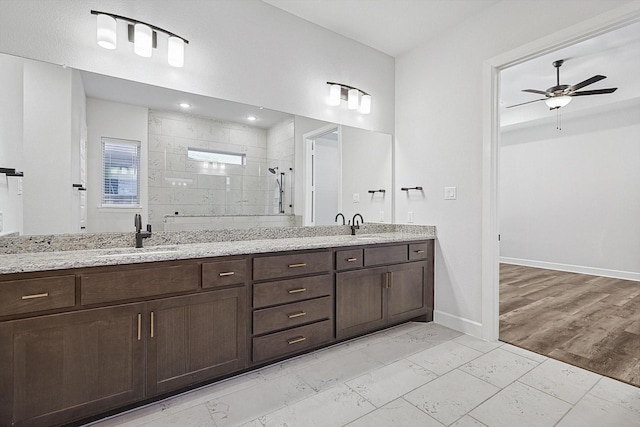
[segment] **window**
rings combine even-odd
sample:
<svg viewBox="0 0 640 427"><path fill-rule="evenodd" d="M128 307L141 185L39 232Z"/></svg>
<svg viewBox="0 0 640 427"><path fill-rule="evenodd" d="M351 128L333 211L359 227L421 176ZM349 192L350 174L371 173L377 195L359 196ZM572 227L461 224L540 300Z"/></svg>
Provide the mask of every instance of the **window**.
<svg viewBox="0 0 640 427"><path fill-rule="evenodd" d="M108 138L102 138L103 180L103 185L101 202L102 206L131 207L140 207L140 179L139 175L140 163L140 142Z"/></svg>
<svg viewBox="0 0 640 427"><path fill-rule="evenodd" d="M188 150L188 160L198 161L212 163L221 163L235 165L246 165L246 154L202 149L189 147Z"/></svg>

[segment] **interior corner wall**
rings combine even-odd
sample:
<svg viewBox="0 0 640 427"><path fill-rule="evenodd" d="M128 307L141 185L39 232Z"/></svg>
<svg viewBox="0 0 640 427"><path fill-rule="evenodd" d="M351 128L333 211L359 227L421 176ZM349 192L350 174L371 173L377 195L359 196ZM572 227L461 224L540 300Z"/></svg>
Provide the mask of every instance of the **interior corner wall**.
<svg viewBox="0 0 640 427"><path fill-rule="evenodd" d="M149 123L148 108L119 103L87 97L87 231L92 233L99 232L134 232L133 214L141 213L144 224L148 223L148 131ZM102 137L139 141L141 145L140 164L140 208L101 208L102 169Z"/></svg>
<svg viewBox="0 0 640 427"><path fill-rule="evenodd" d="M22 171L24 166L23 157L23 111L21 107L23 102L23 59L0 55L0 91L3 100L0 104L0 167L7 168L12 168ZM23 233L23 198L18 187L22 178L16 177L9 177L0 173L0 210L3 224L0 235Z"/></svg>
<svg viewBox="0 0 640 427"><path fill-rule="evenodd" d="M23 208L24 234L59 234L72 232L70 216L72 188L70 151L71 147L71 100L72 70L38 61L24 61L24 126L23 159L24 163L23 194Z"/></svg>
<svg viewBox="0 0 640 427"><path fill-rule="evenodd" d="M21 56L172 89L244 103L341 124L390 133L394 132L394 89L395 61L392 57L258 0L227 1L194 0L186 1L164 0L109 1L108 12L141 20L169 30L187 39L184 67L178 69L167 65L167 38L159 33L158 46L150 59L135 55L126 39L126 23L118 23L118 47L114 50L103 49L96 44L96 16L90 14L91 9L103 10L105 1L95 0L83 1L71 0L41 1L1 0L0 5L0 52ZM326 102L328 91L327 81L335 81L361 88L373 96L371 114L361 115L353 111L329 107Z"/></svg>
<svg viewBox="0 0 640 427"><path fill-rule="evenodd" d="M483 104L483 63L488 60L571 26L606 13L615 8L638 4L640 10L640 2L626 1L570 0L566 1L541 0L537 1L502 1L396 59L396 74L395 179L397 183L410 182L424 187L422 194L396 194L396 222L405 222L409 211L414 213L415 223L437 225L435 297L435 321L478 336L482 334L482 295L483 117L492 106ZM443 190L449 186L457 186L457 200L443 200ZM545 19L531 19L542 15Z"/></svg>
<svg viewBox="0 0 640 427"><path fill-rule="evenodd" d="M613 277L640 280L640 146L638 138L640 134L640 103L636 101L631 105L609 109L574 118L565 113L561 132L550 122L501 133L499 213L501 241L500 249L501 260L510 263Z"/></svg>

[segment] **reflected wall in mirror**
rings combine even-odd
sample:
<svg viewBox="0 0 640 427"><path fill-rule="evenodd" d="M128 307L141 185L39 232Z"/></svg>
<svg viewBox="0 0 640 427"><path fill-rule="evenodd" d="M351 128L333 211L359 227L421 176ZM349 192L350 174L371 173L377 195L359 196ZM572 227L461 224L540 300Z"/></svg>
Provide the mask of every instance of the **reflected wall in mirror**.
<svg viewBox="0 0 640 427"><path fill-rule="evenodd" d="M0 166L24 171L24 178L0 176L0 210L3 214L3 228L0 235L133 231L133 214L138 213L157 230L173 230L303 225L308 177L304 161L307 154L305 134L331 124L247 105L180 92L7 55L0 54L0 88L3 94L0 135ZM338 181L339 205L326 205L325 220L316 224L332 223L336 212L344 210L347 216L360 211L368 222L391 222L391 199L389 191L382 199L378 193L372 202L367 189L381 186L373 183L373 177L388 176L388 192L391 184L391 136L332 124L338 130L340 149L338 170L317 173L315 182ZM101 146L103 137L140 142L139 184L140 206L123 207L103 206L101 196L105 181ZM372 142L373 135L386 141L383 150ZM360 192L360 204L351 202L355 192ZM185 102L191 105L186 110L178 105Z"/></svg>

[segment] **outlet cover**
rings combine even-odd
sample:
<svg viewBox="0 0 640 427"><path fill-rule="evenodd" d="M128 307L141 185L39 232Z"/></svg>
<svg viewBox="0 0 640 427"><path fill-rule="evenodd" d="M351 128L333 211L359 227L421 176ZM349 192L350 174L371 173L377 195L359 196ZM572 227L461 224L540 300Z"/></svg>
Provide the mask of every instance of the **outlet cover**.
<svg viewBox="0 0 640 427"><path fill-rule="evenodd" d="M413 223L414 219L414 215L412 211L409 211L407 214L407 222L409 223Z"/></svg>
<svg viewBox="0 0 640 427"><path fill-rule="evenodd" d="M379 211L379 220L380 222L384 222L384 211Z"/></svg>
<svg viewBox="0 0 640 427"><path fill-rule="evenodd" d="M353 203L359 203L360 201L360 194L358 193L353 193Z"/></svg>
<svg viewBox="0 0 640 427"><path fill-rule="evenodd" d="M456 200L457 196L457 188L455 187L445 187L444 190L444 199L447 200Z"/></svg>
<svg viewBox="0 0 640 427"><path fill-rule="evenodd" d="M0 212L0 232L4 231L3 230L3 214L4 213Z"/></svg>

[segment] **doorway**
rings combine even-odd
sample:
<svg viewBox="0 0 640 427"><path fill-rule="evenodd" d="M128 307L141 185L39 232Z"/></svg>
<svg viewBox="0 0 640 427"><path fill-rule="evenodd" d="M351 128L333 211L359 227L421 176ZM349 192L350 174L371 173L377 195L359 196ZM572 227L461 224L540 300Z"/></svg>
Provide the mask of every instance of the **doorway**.
<svg viewBox="0 0 640 427"><path fill-rule="evenodd" d="M577 42L585 40L585 34L577 34L570 40L554 40L556 47L539 46L539 50L526 56L521 52L506 55L492 60L491 70L485 68L487 84L492 87L493 110L485 116L485 147L490 146L491 155L485 158L484 169L486 182L483 196L486 203L484 213L485 243L483 244L483 334L489 340L503 339L506 335L511 335L507 341L519 345L509 340L513 339L513 334L502 334L499 321L505 318L498 313L523 313L528 303L545 307L531 318L534 323L530 333L538 334L547 320L557 326L558 319L566 320L567 332L549 331L550 335L543 340L552 354L544 354L598 372L597 361L586 359L598 359L596 347L610 347L615 342L615 350L621 353L619 359L629 359L628 369L637 369L638 360L625 353L639 349L640 337L627 331L637 327L639 320L628 319L631 323L619 331L609 332L602 327L606 325L606 315L600 323L571 319L558 312L559 316L553 320L552 312L560 307L574 308L572 313L586 311L590 305L601 310L604 306L604 300L618 298L614 305L618 308L628 302L628 313L637 312L639 282L612 283L621 277L612 279L597 276L615 274L625 276L625 267L617 263L624 259L616 254L604 253L601 260L594 256L595 249L588 247L589 243L596 244L600 251L607 248L606 239L610 239L615 232L616 221L606 221L606 214L625 212L625 208L613 208L606 200L594 200L585 190L565 191L558 185L558 197L555 198L555 220L559 224L564 221L566 223L549 236L545 247L543 239L534 240L558 224L550 223L538 230L534 229L546 220L541 220L539 212L534 211L537 206L526 206L528 199L532 198L532 189L547 178L546 163L540 163L533 175L529 169L529 184L533 187L527 188L522 182L513 182L513 169L504 168L504 162L507 157L512 161L519 158L522 163L517 169L523 170L537 159L531 157L540 153L529 151L529 155L525 155L523 147L530 149L533 141L537 142L541 139L550 153L564 149L577 141L572 141L572 137L588 142L587 132L599 132L602 142L620 143L620 134L625 132L615 128L615 122L605 132L594 128L596 120L608 115L626 126L621 120L630 108L637 108L637 101L618 97L614 98L618 106L604 105L605 99L598 99L599 109L591 119L581 118L574 114L576 109L564 109L548 114L546 119L536 119L546 128L534 132L535 136L523 131L525 125L519 124L513 118L516 115L527 116L533 113L536 102L507 117L512 121L508 123L515 129L516 139L511 134L508 138L500 131L500 119L505 119L502 109L509 103L498 97L509 84L503 78L510 71L530 60L546 61L553 72L550 64L557 59L569 58L566 65L579 64L585 79L593 74L615 75L609 71L593 71L598 62L593 54L569 53L572 49L580 46ZM605 173L605 167L592 167L590 171L593 181L578 175L581 172L570 169L581 161L584 153L578 155L564 154L570 156L565 163L569 167L564 171L566 177L574 180L570 188L584 186L596 186L605 181L613 181L614 178ZM591 33L589 43L596 43L595 37L602 34L611 36L615 30L636 32L633 22L637 17L620 17L615 27L607 23ZM518 213L518 203L514 203L514 194L521 194L524 212L531 217L528 229L522 226L519 231L524 233L519 237L519 243L512 239L514 216ZM595 211L600 211L601 220L596 223L606 228L602 233L595 233L594 222L591 223L590 233L582 232L582 236L592 240L586 244L579 240L579 224L582 217L587 217ZM595 324L599 329L597 332L603 335L601 340L590 338L581 338L574 327L579 324ZM527 76L529 83L518 82L519 90L528 88L545 90L547 87L555 85L555 75L546 75L551 78L551 84L536 85L530 73L520 73ZM572 205L590 198L590 206L579 214L566 214L564 219L560 212L571 212ZM596 294L608 286L618 290L626 286L627 291L617 296ZM630 194L627 184L625 194L617 199L640 198L640 189L636 187ZM614 86L630 88L622 81L607 80L596 88ZM604 163L607 161L605 155L618 150L610 144L598 159L588 160ZM574 247L574 256L587 255L583 262L572 263L568 253ZM552 299L562 292L563 285L570 299L554 303ZM586 294L576 291L588 282L601 287L586 291ZM567 125L582 125L581 135L572 135ZM605 370L600 373L633 383L633 380ZM557 252L549 259L544 259L539 251L537 256L531 254L537 249L550 253ZM565 73L569 85L584 80ZM632 242L635 235L632 228L626 244L631 246L638 242ZM624 168L625 159L619 158L612 167ZM509 152L503 151L503 143L521 144L515 147L511 146ZM562 238L561 234L568 231L578 232L571 238ZM640 271L635 263L627 264L627 271ZM574 101L572 106L581 108L587 98L581 96L579 104ZM623 279L639 280L638 273L632 273ZM512 185L516 187L516 192L505 192L503 187ZM582 268L582 271L573 264L592 265L592 270ZM522 243L527 232L533 240L522 246ZM514 295L505 295L519 293L524 294L525 298L506 298ZM555 188L547 188L543 192L554 194ZM550 157L546 161L553 162L558 160L558 156ZM538 103L541 111L545 110L543 101ZM600 357L603 360L611 359L611 354ZM627 182L640 182L629 176ZM528 348L542 354L541 348ZM602 262L613 261L611 265L603 265ZM615 133L616 136L607 135L607 131ZM578 147L582 150L587 148L583 144ZM625 368L613 368L624 372ZM514 152L523 151L514 157ZM507 247L511 253L505 254ZM527 264L527 257L530 265L516 265ZM635 153L630 154L634 160ZM557 49L558 44L564 47ZM550 286L555 282L557 287ZM613 47L619 49L626 46ZM562 352L567 358L562 358Z"/></svg>
<svg viewBox="0 0 640 427"><path fill-rule="evenodd" d="M333 225L335 221L335 215L342 210L342 186L341 131L340 126L330 125L315 130L304 135L305 176L304 183L306 199L303 218L305 226L324 225Z"/></svg>

